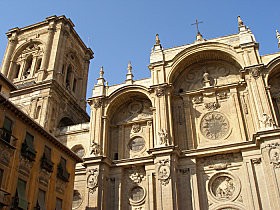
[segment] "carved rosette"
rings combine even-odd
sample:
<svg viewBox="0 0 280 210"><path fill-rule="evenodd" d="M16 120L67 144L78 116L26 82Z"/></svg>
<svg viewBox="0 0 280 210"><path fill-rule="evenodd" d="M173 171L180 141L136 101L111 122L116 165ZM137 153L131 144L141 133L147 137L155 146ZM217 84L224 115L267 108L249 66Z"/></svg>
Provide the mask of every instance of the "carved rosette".
<svg viewBox="0 0 280 210"><path fill-rule="evenodd" d="M266 145L265 148L269 149L268 150L268 154L270 159L270 163L273 164L274 168L280 169L278 168L280 168L280 145L277 141L276 143L271 143Z"/></svg>
<svg viewBox="0 0 280 210"><path fill-rule="evenodd" d="M227 118L224 114L221 113L216 111L211 111L213 112L206 113L202 118L200 124L200 130L202 135L206 138L212 140L219 140L226 137L228 134L230 130L230 127L229 122Z"/></svg>
<svg viewBox="0 0 280 210"><path fill-rule="evenodd" d="M97 168L93 169L91 169L89 170L89 174L87 180L87 188L88 188L90 193L94 193L98 185L98 178L99 172Z"/></svg>
<svg viewBox="0 0 280 210"><path fill-rule="evenodd" d="M241 187L240 180L232 174L224 171L225 172L219 172L213 175L210 179L208 183L208 191L210 195L211 198L215 201L222 202L226 202L235 200L239 195L241 190Z"/></svg>
<svg viewBox="0 0 280 210"><path fill-rule="evenodd" d="M170 160L168 159L164 159L157 162L159 163L158 172L158 180L160 180L161 184L165 186L169 183L170 179L171 172L170 169Z"/></svg>

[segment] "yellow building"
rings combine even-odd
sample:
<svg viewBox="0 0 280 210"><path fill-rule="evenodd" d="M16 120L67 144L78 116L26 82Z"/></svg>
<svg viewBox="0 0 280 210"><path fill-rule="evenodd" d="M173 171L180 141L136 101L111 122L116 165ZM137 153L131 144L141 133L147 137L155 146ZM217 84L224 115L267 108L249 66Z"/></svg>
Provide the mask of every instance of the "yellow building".
<svg viewBox="0 0 280 210"><path fill-rule="evenodd" d="M16 87L9 82L6 77L0 73L0 83L1 87L0 100L0 209L20 209L24 210L43 209L71 209L72 203L73 189L75 170L75 166L77 162L81 162L81 159L65 146L61 144L58 140L13 104L8 98L10 90L15 91Z"/></svg>

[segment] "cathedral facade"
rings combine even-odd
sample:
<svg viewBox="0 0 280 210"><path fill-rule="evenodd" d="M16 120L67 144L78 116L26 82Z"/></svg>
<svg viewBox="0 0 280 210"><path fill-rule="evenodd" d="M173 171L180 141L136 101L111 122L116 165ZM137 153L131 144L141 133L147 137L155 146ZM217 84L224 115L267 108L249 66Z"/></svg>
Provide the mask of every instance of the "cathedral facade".
<svg viewBox="0 0 280 210"><path fill-rule="evenodd" d="M49 17L42 23L8 32L9 43L3 62L1 72L17 85L20 89L11 93L11 100L84 160L82 164L77 164L72 209L84 210L103 209L136 210L207 209L214 210L231 209L235 210L256 209L280 209L280 130L278 126L280 122L280 52L262 56L258 53L259 45L250 30L238 16L238 33L209 40L205 40L199 32L194 43L163 50L158 34L151 53L149 68L151 74L150 78L134 81L131 62L128 64L126 79L122 84L108 86L104 77L104 69L100 68L100 74L91 96L87 101L90 106L90 118L85 111L85 95L89 60L93 57L93 52L85 46L73 28L73 23L64 17ZM277 31L278 42L280 43L280 35Z"/></svg>

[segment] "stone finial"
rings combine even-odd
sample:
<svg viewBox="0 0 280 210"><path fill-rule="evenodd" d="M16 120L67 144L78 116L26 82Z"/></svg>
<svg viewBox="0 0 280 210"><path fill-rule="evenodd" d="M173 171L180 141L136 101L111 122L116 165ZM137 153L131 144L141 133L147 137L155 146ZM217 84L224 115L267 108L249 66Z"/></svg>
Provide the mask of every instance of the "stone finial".
<svg viewBox="0 0 280 210"><path fill-rule="evenodd" d="M132 66L131 61L128 62L127 71L128 71L126 75L126 83L128 84L132 84L133 82L133 77L134 77L132 73Z"/></svg>
<svg viewBox="0 0 280 210"><path fill-rule="evenodd" d="M160 50L162 50L162 45L160 43L159 34L156 34L154 48L153 46L153 51Z"/></svg>
<svg viewBox="0 0 280 210"><path fill-rule="evenodd" d="M160 43L159 34L156 34L155 45L160 45Z"/></svg>
<svg viewBox="0 0 280 210"><path fill-rule="evenodd" d="M197 35L196 36L196 42L198 42L205 41L205 40L200 32L198 31Z"/></svg>
<svg viewBox="0 0 280 210"><path fill-rule="evenodd" d="M101 66L99 74L100 74L99 78L105 78L103 77L104 75L104 70L103 66Z"/></svg>
<svg viewBox="0 0 280 210"><path fill-rule="evenodd" d="M237 17L238 21L238 27L242 27L245 26L240 16Z"/></svg>
<svg viewBox="0 0 280 210"><path fill-rule="evenodd" d="M278 40L278 47L280 50L280 32L279 34L278 30L276 30L276 37Z"/></svg>

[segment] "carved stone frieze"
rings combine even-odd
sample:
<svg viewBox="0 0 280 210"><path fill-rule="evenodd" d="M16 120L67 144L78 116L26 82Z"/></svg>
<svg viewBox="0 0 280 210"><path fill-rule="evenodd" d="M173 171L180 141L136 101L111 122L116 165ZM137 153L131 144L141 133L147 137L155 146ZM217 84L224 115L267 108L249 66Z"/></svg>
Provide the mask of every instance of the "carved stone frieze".
<svg viewBox="0 0 280 210"><path fill-rule="evenodd" d="M241 156L238 154L233 154L229 153L231 154L224 154L211 156L198 159L197 163L203 167L207 167L210 169L218 170L222 170L226 169L232 165L232 163L237 162L241 162L242 160Z"/></svg>
<svg viewBox="0 0 280 210"><path fill-rule="evenodd" d="M213 111L219 108L220 106L218 102L207 102L209 103L204 103L204 106L207 110L212 111Z"/></svg>
<svg viewBox="0 0 280 210"><path fill-rule="evenodd" d="M229 121L225 115L219 112L215 111L207 113L201 118L200 128L201 134L206 138L212 140L218 140L224 138L229 133L230 129Z"/></svg>
<svg viewBox="0 0 280 210"><path fill-rule="evenodd" d="M195 96L192 98L192 102L195 104L198 104L203 102L203 96Z"/></svg>
<svg viewBox="0 0 280 210"><path fill-rule="evenodd" d="M93 169L91 169L89 170L89 174L87 178L87 188L88 188L90 193L94 193L96 189L96 188L98 185L98 180L99 172L97 168Z"/></svg>
<svg viewBox="0 0 280 210"><path fill-rule="evenodd" d="M260 123L260 129L263 130L268 130L276 128L276 125L274 121L270 116L265 113L263 113L263 114L260 120L259 119Z"/></svg>
<svg viewBox="0 0 280 210"><path fill-rule="evenodd" d="M226 91L222 91L216 94L217 98L217 99L221 100L222 99L226 99L228 97L228 93Z"/></svg>

